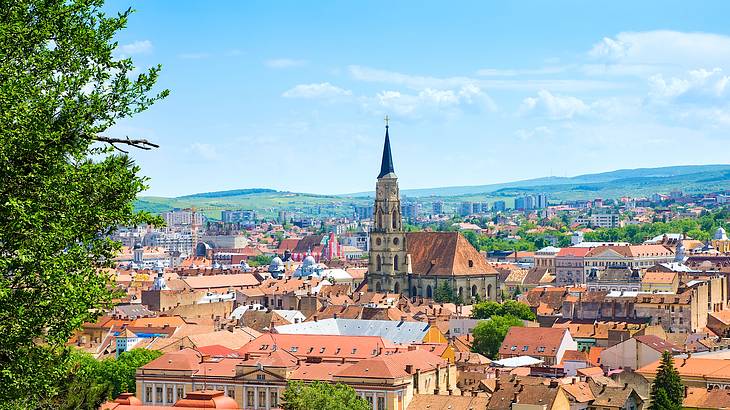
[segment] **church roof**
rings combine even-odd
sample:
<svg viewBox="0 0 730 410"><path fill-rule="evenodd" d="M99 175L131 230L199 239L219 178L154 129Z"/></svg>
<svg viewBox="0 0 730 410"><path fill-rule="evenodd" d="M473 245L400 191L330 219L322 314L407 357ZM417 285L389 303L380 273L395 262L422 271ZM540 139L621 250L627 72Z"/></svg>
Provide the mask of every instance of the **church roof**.
<svg viewBox="0 0 730 410"><path fill-rule="evenodd" d="M388 126L386 126L386 133L380 172L377 178L381 178L391 173L394 173L394 170L390 145L389 139Z"/></svg>
<svg viewBox="0 0 730 410"><path fill-rule="evenodd" d="M411 232L406 234L407 251L411 256L412 270L414 274L427 275L436 275L440 276L498 274L495 268L490 265L486 260L468 241L464 236L457 232Z"/></svg>

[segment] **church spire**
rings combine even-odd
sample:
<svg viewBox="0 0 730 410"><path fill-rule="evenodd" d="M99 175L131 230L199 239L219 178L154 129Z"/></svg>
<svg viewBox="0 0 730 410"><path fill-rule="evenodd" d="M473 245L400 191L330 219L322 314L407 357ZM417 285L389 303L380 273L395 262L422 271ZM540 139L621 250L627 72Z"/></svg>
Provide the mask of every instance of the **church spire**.
<svg viewBox="0 0 730 410"><path fill-rule="evenodd" d="M380 174L379 173L378 178L381 178L390 173L394 173L394 169L393 164L389 139L389 131L388 133L389 125L389 119L387 115L385 118L386 125L385 127L386 129L385 140L382 158Z"/></svg>

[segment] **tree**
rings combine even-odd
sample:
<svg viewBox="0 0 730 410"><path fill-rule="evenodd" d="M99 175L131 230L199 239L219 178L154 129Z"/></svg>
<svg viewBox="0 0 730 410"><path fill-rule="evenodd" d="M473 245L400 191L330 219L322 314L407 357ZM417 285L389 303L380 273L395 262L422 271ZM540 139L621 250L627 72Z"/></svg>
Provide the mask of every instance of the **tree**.
<svg viewBox="0 0 730 410"><path fill-rule="evenodd" d="M148 223L159 224L162 220L134 211L133 203L138 193L145 189L146 179L138 175L139 169L126 153L125 148L151 149L158 146L144 139L132 137L117 138L108 134L109 127L140 112L167 95L167 91L152 93L160 68L156 66L132 78L134 67L131 59L116 56L115 35L126 25L131 9L111 17L102 12L103 0L16 0L0 6L0 162L2 181L0 188L0 370L0 403L6 406L31 408L63 392L69 357L65 343L82 323L95 320L113 301L113 279L100 268L110 267L121 245L108 238L116 227Z"/></svg>
<svg viewBox="0 0 730 410"><path fill-rule="evenodd" d="M98 373L98 381L108 381L112 386L111 396L115 397L124 392L136 393L136 370L140 367L161 356L163 352L138 348L121 353L117 359L106 359L100 362Z"/></svg>
<svg viewBox="0 0 730 410"><path fill-rule="evenodd" d="M308 384L298 381L290 381L282 396L283 403L282 403L284 410L308 410L312 409L327 410L367 410L372 408L372 405L358 395L352 387L340 383L333 384L317 381Z"/></svg>
<svg viewBox="0 0 730 410"><path fill-rule="evenodd" d="M684 395L684 387L681 382L680 376L673 363L673 359L669 351L664 351L662 357L651 391L651 398L652 402L650 410L666 410L681 409Z"/></svg>
<svg viewBox="0 0 730 410"><path fill-rule="evenodd" d="M435 302L442 303L460 303L460 298L455 291L451 286L449 282L444 281L435 289L433 298Z"/></svg>
<svg viewBox="0 0 730 410"><path fill-rule="evenodd" d="M491 319L478 323L473 330L474 340L472 346L472 351L483 355L492 359L498 358L499 349L507 333L511 327L523 327L523 321L513 316L492 316Z"/></svg>
<svg viewBox="0 0 730 410"><path fill-rule="evenodd" d="M473 305L472 318L479 319L488 319L495 315L500 316L513 316L525 320L536 320L536 316L534 312L531 311L529 306L526 304L512 300L508 300L503 303L501 303L490 301L486 301Z"/></svg>

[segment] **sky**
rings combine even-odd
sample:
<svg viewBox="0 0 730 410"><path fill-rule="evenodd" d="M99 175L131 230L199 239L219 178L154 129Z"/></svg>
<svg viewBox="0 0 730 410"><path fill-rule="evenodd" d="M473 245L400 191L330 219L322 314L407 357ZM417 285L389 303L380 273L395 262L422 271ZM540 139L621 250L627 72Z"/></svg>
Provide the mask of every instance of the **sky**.
<svg viewBox="0 0 730 410"><path fill-rule="evenodd" d="M548 176L569 176L620 169L676 165L729 163L727 146L730 138L730 2L688 1L503 1L444 2L424 1L148 1L110 0L105 10L135 9L127 29L119 33L117 55L132 57L140 71L161 63L160 89L170 89L170 96L143 113L117 124L108 134L148 138L162 146L157 150L132 153L151 186L143 195L172 196L231 189L262 188L325 194L372 191L381 162L385 115L389 116L394 165L402 189L497 183Z"/></svg>

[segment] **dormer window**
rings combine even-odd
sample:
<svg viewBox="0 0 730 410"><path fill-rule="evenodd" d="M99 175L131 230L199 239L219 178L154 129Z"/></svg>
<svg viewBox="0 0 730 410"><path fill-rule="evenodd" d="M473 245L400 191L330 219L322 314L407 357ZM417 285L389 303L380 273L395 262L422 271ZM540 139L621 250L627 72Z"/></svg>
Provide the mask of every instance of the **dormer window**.
<svg viewBox="0 0 730 410"><path fill-rule="evenodd" d="M524 352L528 351L529 347L530 346L524 345L522 351Z"/></svg>
<svg viewBox="0 0 730 410"><path fill-rule="evenodd" d="M470 268L474 267L474 263L473 260L468 260L468 264L469 268Z"/></svg>

